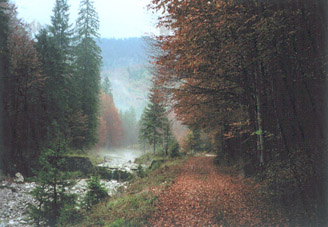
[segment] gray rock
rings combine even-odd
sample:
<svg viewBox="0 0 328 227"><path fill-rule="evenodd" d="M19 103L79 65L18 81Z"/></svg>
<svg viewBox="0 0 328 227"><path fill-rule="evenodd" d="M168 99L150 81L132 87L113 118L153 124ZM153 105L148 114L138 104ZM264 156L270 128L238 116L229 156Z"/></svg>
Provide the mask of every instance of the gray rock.
<svg viewBox="0 0 328 227"><path fill-rule="evenodd" d="M22 174L18 172L18 173L15 174L14 182L15 181L17 183L23 183L24 182L24 178Z"/></svg>
<svg viewBox="0 0 328 227"><path fill-rule="evenodd" d="M24 182L24 177L19 173L16 174L15 182L12 183L5 180L0 182L0 227L17 226L17 227L24 226L31 226L26 222L27 214L27 209L29 204L37 205L37 200L36 202L30 192L38 185L33 182ZM123 160L104 159L104 164L98 165L107 168L114 168L119 171L132 172L138 166L132 162L128 162ZM115 180L101 180L101 182L106 188L110 196L116 193L118 189L122 187L126 188L129 183L127 182L119 182ZM86 193L87 189L87 179L80 179L73 187L69 189L69 192L78 194L78 201L82 201Z"/></svg>

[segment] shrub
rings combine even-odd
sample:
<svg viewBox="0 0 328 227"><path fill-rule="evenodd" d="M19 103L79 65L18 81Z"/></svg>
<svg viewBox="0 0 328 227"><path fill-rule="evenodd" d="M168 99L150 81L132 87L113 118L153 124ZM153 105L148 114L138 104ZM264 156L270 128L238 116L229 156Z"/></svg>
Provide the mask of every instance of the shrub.
<svg viewBox="0 0 328 227"><path fill-rule="evenodd" d="M103 199L109 196L108 195L106 188L100 183L100 179L97 175L97 177L91 177L91 178L87 183L87 191L86 195L84 199L84 203L87 210L88 210L94 205L98 203Z"/></svg>
<svg viewBox="0 0 328 227"><path fill-rule="evenodd" d="M138 165L137 174L138 177L143 178L146 176L146 172L145 171L141 165Z"/></svg>
<svg viewBox="0 0 328 227"><path fill-rule="evenodd" d="M175 158L173 157L178 157L179 155L179 144L176 140L172 142L169 147L170 157Z"/></svg>
<svg viewBox="0 0 328 227"><path fill-rule="evenodd" d="M95 169L95 175L98 175L102 178L100 179L112 180L113 178L113 171L112 171L105 167L98 167L98 165Z"/></svg>
<svg viewBox="0 0 328 227"><path fill-rule="evenodd" d="M76 209L75 207L76 206L71 204L67 204L61 209L59 219L58 217L58 222L59 226L64 226L68 224L73 225L73 224L77 224L82 218L82 216L81 212Z"/></svg>

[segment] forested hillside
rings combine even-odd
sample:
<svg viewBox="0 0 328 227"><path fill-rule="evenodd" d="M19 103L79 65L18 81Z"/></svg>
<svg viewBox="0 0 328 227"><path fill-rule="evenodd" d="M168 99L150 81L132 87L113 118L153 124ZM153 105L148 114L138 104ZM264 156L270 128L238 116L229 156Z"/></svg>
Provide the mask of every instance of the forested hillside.
<svg viewBox="0 0 328 227"><path fill-rule="evenodd" d="M146 51L146 44L144 38L134 38L118 39L114 39L102 38L99 42L99 46L102 50L103 64L102 69L105 71L120 68L125 68L130 66L141 65L146 65L149 59L148 59Z"/></svg>
<svg viewBox="0 0 328 227"><path fill-rule="evenodd" d="M132 107L136 110L137 118L139 118L143 109L146 105L147 99L147 95L152 75L149 71L149 54L147 51L149 48L145 38L128 38L126 39L101 39L99 44L102 50L103 63L102 72L102 79L108 77L111 83L113 96L115 104L118 108L120 110L124 112L128 110Z"/></svg>

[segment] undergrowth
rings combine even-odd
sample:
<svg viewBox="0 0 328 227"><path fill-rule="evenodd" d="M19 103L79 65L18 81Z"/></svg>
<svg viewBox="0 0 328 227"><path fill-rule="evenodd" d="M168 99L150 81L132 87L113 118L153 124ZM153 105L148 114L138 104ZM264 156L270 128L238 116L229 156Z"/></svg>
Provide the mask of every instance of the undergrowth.
<svg viewBox="0 0 328 227"><path fill-rule="evenodd" d="M167 158L146 154L137 160L137 164L151 163L152 160L164 160L161 164L151 169L146 169L141 176L134 178L126 190L117 194L110 198L104 200L98 204L92 207L91 211L85 214L82 222L77 226L105 226L109 227L124 226L144 226L148 224L148 220L155 210L158 197L161 191L167 189L179 173L185 159L184 157L180 158Z"/></svg>

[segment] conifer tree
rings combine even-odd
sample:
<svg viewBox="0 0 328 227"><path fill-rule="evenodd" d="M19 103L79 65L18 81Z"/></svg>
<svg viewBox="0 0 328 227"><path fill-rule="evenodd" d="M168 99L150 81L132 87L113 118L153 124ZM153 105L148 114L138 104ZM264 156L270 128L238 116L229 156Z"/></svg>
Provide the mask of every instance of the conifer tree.
<svg viewBox="0 0 328 227"><path fill-rule="evenodd" d="M165 116L162 121L162 130L163 144L163 148L165 152L166 155L168 155L168 153L170 145L174 140L174 138L171 132L170 122L168 118L168 117Z"/></svg>
<svg viewBox="0 0 328 227"><path fill-rule="evenodd" d="M69 221L72 225L74 218L77 218L78 213L76 209L76 201L77 195L69 193L69 189L76 183L72 179L74 174L62 171L67 165L66 160L64 156L66 152L67 146L64 136L60 129L59 125L54 121L52 125L53 130L51 134L53 141L45 151L40 155L40 163L41 167L37 173L38 186L32 191L32 194L36 200L37 205L30 205L29 209L29 213L31 221L38 226L41 224L45 224L48 226L56 226L61 221L65 222Z"/></svg>
<svg viewBox="0 0 328 227"><path fill-rule="evenodd" d="M77 69L76 73L81 91L81 103L82 113L87 116L88 121L87 124L87 129L85 137L86 138L85 145L90 146L94 144L97 140L96 136L98 121L99 104L100 82L100 69L102 60L101 55L101 51L95 40L99 38L98 30L99 28L99 22L97 13L93 5L93 1L89 0L81 0L79 14L76 24L76 65Z"/></svg>
<svg viewBox="0 0 328 227"><path fill-rule="evenodd" d="M70 55L71 51L72 35L72 31L71 26L69 23L69 5L67 4L67 0L56 0L55 5L53 11L54 14L51 18L51 25L49 28L50 32L52 35L54 39L56 46L61 50L63 55L62 57L65 58Z"/></svg>
<svg viewBox="0 0 328 227"><path fill-rule="evenodd" d="M42 88L42 77L39 70L39 64L36 51L33 45L35 43L31 39L26 26L22 21L18 19L15 5L2 1L0 7L1 44L0 58L1 77L1 92L2 96L1 101L1 108L3 124L0 129L3 133L3 146L1 149L4 153L2 158L4 159L3 167L6 172L10 172L19 171L25 175L29 175L29 168L34 162L34 158L38 155L40 138L42 134L39 130L41 129L40 104L40 91Z"/></svg>
<svg viewBox="0 0 328 227"><path fill-rule="evenodd" d="M156 146L156 145L164 141L162 136L163 132L163 123L165 111L164 107L158 102L158 98L156 92L152 91L149 96L149 102L143 113L141 121L140 135L140 139L142 140L146 140L149 144L153 145L153 151L155 154Z"/></svg>
<svg viewBox="0 0 328 227"><path fill-rule="evenodd" d="M137 123L136 112L134 108L132 107L130 107L127 111L121 114L122 124L122 126L124 134L124 145L133 145L137 143L138 135L138 127Z"/></svg>
<svg viewBox="0 0 328 227"><path fill-rule="evenodd" d="M103 91L111 97L113 98L111 83L108 77L106 77L102 83L102 87Z"/></svg>
<svg viewBox="0 0 328 227"><path fill-rule="evenodd" d="M67 140L71 140L70 124L69 119L72 112L72 104L73 102L71 93L72 83L72 56L71 52L72 38L72 33L71 26L69 23L69 12L68 14L69 7L66 0L56 0L51 19L51 25L46 28L41 30L37 37L37 42L36 47L38 51L41 64L42 72L47 78L44 91L45 95L45 104L44 108L47 116L47 124L48 128L47 133L49 142L52 138L49 136L54 129L51 126L53 121L56 121L59 125Z"/></svg>

